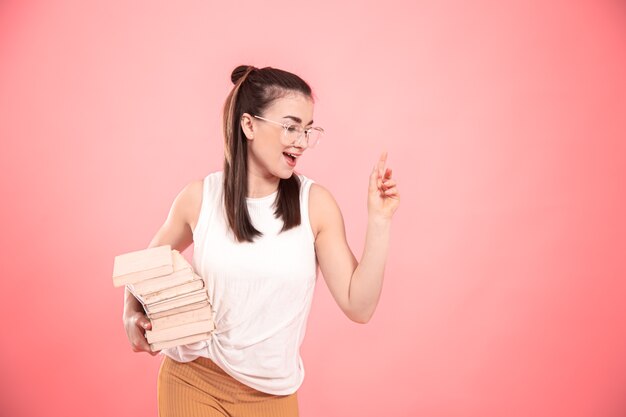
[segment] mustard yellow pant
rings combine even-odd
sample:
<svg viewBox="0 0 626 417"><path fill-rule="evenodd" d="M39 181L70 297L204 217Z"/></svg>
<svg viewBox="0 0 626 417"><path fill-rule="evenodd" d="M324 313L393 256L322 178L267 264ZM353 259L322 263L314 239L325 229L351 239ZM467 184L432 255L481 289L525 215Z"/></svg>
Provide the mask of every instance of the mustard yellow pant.
<svg viewBox="0 0 626 417"><path fill-rule="evenodd" d="M179 417L192 416L221 417L299 417L297 391L289 395L273 395L256 390L236 380L227 374L212 361L206 358L200 357L193 361L185 363L181 363L165 356L161 364L158 376L157 390L159 417Z"/></svg>

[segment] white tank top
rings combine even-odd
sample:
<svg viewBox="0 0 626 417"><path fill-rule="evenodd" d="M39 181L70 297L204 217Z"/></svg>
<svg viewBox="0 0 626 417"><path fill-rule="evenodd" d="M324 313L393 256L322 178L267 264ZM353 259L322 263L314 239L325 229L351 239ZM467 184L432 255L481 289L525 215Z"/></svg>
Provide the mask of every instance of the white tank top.
<svg viewBox="0 0 626 417"><path fill-rule="evenodd" d="M196 272L204 278L212 305L213 317L216 327L208 340L183 346L166 349L161 352L179 362L187 362L202 356L212 360L229 375L241 382L260 391L276 395L293 394L302 384L305 372L299 350L304 337L317 277L317 264L314 245L314 236L309 222L308 205L309 188L314 181L300 174L300 199L301 225L279 234L283 220L275 218L273 203L278 191L266 197L246 199L252 223L264 235L255 239L254 243L238 243L228 227L223 208L223 171L208 174L203 180L203 195L200 213L193 235L194 247L192 264Z"/></svg>

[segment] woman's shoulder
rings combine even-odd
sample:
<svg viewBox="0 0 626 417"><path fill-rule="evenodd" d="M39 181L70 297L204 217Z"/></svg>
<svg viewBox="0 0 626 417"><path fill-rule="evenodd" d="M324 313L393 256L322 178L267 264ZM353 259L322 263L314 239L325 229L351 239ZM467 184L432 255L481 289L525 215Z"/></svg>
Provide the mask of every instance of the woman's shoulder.
<svg viewBox="0 0 626 417"><path fill-rule="evenodd" d="M185 190L189 193L197 197L199 196L202 197L202 193L205 184L210 188L214 188L222 183L222 171L216 171L212 172L201 178L196 178L188 182L185 186Z"/></svg>
<svg viewBox="0 0 626 417"><path fill-rule="evenodd" d="M311 225L315 238L317 238L318 232L328 225L330 221L331 223L341 221L341 211L335 199L330 191L325 187L317 183L313 183L310 188L309 195L309 216Z"/></svg>
<svg viewBox="0 0 626 417"><path fill-rule="evenodd" d="M194 200L200 198L201 201L203 191L204 183L204 178L198 178L190 181L184 187L182 192L187 193L190 200Z"/></svg>
<svg viewBox="0 0 626 417"><path fill-rule="evenodd" d="M186 184L180 192L181 207L184 212L184 217L191 228L193 230L196 223L202 202L203 186L203 179L193 179Z"/></svg>
<svg viewBox="0 0 626 417"><path fill-rule="evenodd" d="M210 173L204 177L198 178L193 179L186 183L181 193L185 193L189 197L188 200L201 200L205 182L208 181L213 181L216 173Z"/></svg>
<svg viewBox="0 0 626 417"><path fill-rule="evenodd" d="M309 196L310 204L311 208L326 207L336 205L336 202L331 192L327 188L316 182L313 182L310 187Z"/></svg>
<svg viewBox="0 0 626 417"><path fill-rule="evenodd" d="M205 185L206 182L212 183L221 179L221 172L213 172L201 178L192 179L185 185L180 193L184 208L187 221L193 231L198 220L201 209Z"/></svg>

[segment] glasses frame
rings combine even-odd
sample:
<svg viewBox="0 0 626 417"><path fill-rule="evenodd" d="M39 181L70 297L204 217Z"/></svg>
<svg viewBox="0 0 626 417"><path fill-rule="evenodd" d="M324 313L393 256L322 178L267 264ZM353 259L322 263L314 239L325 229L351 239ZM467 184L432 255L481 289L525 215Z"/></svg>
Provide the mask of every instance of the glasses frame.
<svg viewBox="0 0 626 417"><path fill-rule="evenodd" d="M307 147L311 148L315 148L319 142L322 136L325 132L323 128L319 127L311 127L307 129L303 128L302 132L299 135L293 143L300 143L303 137L306 137L306 143ZM288 122L284 123L268 119L257 115L253 115L255 118L271 123L278 125L283 127L283 134L287 137L288 133L288 129L293 126L302 126L296 123L290 123ZM309 131L315 130L319 132L320 136L315 144L311 145L309 143Z"/></svg>

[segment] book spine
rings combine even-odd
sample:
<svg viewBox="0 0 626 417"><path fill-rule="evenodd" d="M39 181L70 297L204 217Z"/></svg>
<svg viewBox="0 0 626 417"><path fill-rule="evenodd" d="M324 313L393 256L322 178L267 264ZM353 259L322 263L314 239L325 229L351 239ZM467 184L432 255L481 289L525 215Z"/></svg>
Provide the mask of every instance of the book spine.
<svg viewBox="0 0 626 417"><path fill-rule="evenodd" d="M146 304L145 306L148 311L152 313L155 313L183 306L201 301L208 300L208 296L205 290L199 290L198 292L192 293L181 297L177 297L166 300L153 304Z"/></svg>
<svg viewBox="0 0 626 417"><path fill-rule="evenodd" d="M194 291L204 288L204 280L195 280L184 284L175 286L151 293L145 294L141 296L145 303L149 304L167 300L179 296L185 295Z"/></svg>
<svg viewBox="0 0 626 417"><path fill-rule="evenodd" d="M153 352L168 348L182 345L187 344L194 343L208 339L211 335L211 333L199 333L201 334L194 335L173 340L169 341L162 342L158 342L150 345L150 347Z"/></svg>
<svg viewBox="0 0 626 417"><path fill-rule="evenodd" d="M159 331L152 331L150 330L146 331L146 338L149 344L182 338L203 332L211 332L215 327L212 320L205 320L203 321L195 322Z"/></svg>
<svg viewBox="0 0 626 417"><path fill-rule="evenodd" d="M157 319L162 318L167 316L171 316L175 314L194 310L198 309L203 308L210 305L208 299L206 300L189 304L179 307L172 308L155 313L153 312L149 312L145 309L147 315L149 319Z"/></svg>
<svg viewBox="0 0 626 417"><path fill-rule="evenodd" d="M136 272L130 274L113 277L113 283L114 287L119 287L128 284L133 284L144 280L158 277L170 274L174 271L172 265L165 265L157 268L148 269Z"/></svg>
<svg viewBox="0 0 626 417"><path fill-rule="evenodd" d="M173 266L173 257L170 245L161 245L163 246L154 247L126 253L115 257L113 268L113 278L129 275L145 270L149 270L168 265Z"/></svg>
<svg viewBox="0 0 626 417"><path fill-rule="evenodd" d="M205 307L179 313L168 316L157 318L151 320L151 327L152 331L158 331L170 328L176 326L193 322L205 320L210 320L212 317L211 307L207 304Z"/></svg>
<svg viewBox="0 0 626 417"><path fill-rule="evenodd" d="M136 292L140 294L146 294L158 291L193 281L197 277L192 270L191 267L176 270L171 274L154 278L144 280L133 284Z"/></svg>

